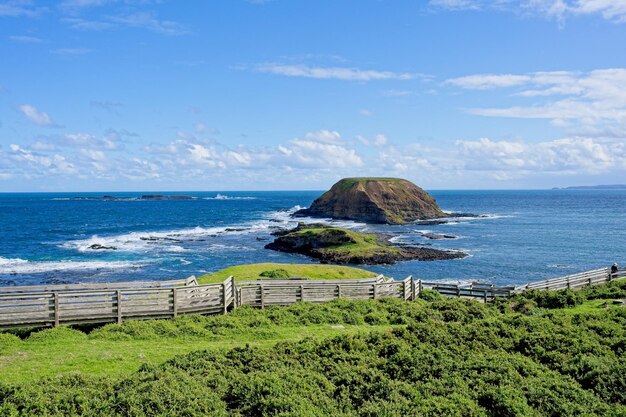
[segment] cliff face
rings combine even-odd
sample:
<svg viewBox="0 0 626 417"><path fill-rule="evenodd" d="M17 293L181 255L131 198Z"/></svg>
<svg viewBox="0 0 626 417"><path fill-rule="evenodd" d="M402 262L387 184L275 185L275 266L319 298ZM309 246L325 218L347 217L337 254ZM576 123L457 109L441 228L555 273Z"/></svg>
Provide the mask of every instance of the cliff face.
<svg viewBox="0 0 626 417"><path fill-rule="evenodd" d="M298 211L295 215L303 215L317 217L329 217L335 219L346 219L370 223L402 224L421 219L429 218L446 217L445 213L440 209L434 199L426 192L409 181L403 179L389 178L345 178L333 185L331 189L314 201L310 208Z"/></svg>

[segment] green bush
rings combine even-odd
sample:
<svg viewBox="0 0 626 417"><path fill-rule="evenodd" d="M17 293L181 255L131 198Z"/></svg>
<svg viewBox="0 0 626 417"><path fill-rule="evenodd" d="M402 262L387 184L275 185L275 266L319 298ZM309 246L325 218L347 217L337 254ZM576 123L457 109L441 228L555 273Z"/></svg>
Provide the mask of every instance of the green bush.
<svg viewBox="0 0 626 417"><path fill-rule="evenodd" d="M267 270L260 273L259 276L264 277L278 279L287 279L291 276L287 270L281 268L279 269Z"/></svg>
<svg viewBox="0 0 626 417"><path fill-rule="evenodd" d="M434 301L439 299L442 298L441 294L438 292L434 290L428 289L424 289L419 292L419 298L425 301Z"/></svg>

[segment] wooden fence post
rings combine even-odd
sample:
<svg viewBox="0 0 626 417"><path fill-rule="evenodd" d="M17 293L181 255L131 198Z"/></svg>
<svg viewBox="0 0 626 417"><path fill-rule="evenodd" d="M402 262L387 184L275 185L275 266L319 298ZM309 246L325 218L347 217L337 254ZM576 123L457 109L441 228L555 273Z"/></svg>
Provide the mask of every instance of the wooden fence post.
<svg viewBox="0 0 626 417"><path fill-rule="evenodd" d="M301 302L304 301L304 286L302 285L301 284L299 288L300 290L300 300Z"/></svg>
<svg viewBox="0 0 626 417"><path fill-rule="evenodd" d="M342 294L341 293L341 285L338 284L337 287L337 297L338 299L341 298Z"/></svg>
<svg viewBox="0 0 626 417"><path fill-rule="evenodd" d="M59 295L56 291L54 294L54 327L59 326L60 321L59 308Z"/></svg>
<svg viewBox="0 0 626 417"><path fill-rule="evenodd" d="M173 312L173 316L174 318L177 317L178 308L177 297L177 290L174 286L174 288L172 288L172 298Z"/></svg>
<svg viewBox="0 0 626 417"><path fill-rule="evenodd" d="M375 284L373 284L373 299L377 299L377 285Z"/></svg>
<svg viewBox="0 0 626 417"><path fill-rule="evenodd" d="M261 283L260 288L260 293L261 291L260 297L261 305L261 309L264 309L265 306L264 301L264 287Z"/></svg>
<svg viewBox="0 0 626 417"><path fill-rule="evenodd" d="M223 314L227 314L227 299L226 288L226 284L225 282L221 284L222 294L222 298L223 310Z"/></svg>
<svg viewBox="0 0 626 417"><path fill-rule="evenodd" d="M122 323L122 303L121 290L116 290L117 311L117 323L120 324Z"/></svg>
<svg viewBox="0 0 626 417"><path fill-rule="evenodd" d="M457 283L456 287L457 297L460 298L460 287Z"/></svg>
<svg viewBox="0 0 626 417"><path fill-rule="evenodd" d="M416 297L416 284L414 278L411 279L411 284L412 300L415 301Z"/></svg>

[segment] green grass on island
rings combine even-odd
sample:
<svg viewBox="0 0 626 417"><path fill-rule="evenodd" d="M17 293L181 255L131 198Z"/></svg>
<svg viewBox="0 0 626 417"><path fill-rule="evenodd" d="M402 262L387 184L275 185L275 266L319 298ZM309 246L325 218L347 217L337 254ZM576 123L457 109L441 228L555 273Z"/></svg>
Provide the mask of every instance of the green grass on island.
<svg viewBox="0 0 626 417"><path fill-rule="evenodd" d="M335 245L320 249L320 251L327 252L336 252L350 254L366 255L376 253L384 253L389 252L396 253L399 251L391 246L380 242L375 234L370 234L353 231L348 229L332 227L325 228L315 228L300 230L292 234L310 237L317 239L326 239L333 235L341 234L351 241Z"/></svg>
<svg viewBox="0 0 626 417"><path fill-rule="evenodd" d="M341 189L344 191L350 188L356 184L368 182L372 181L381 182L395 182L406 181L400 178L386 177L352 177L348 178L341 179Z"/></svg>
<svg viewBox="0 0 626 417"><path fill-rule="evenodd" d="M279 235L268 247L272 249L287 252L299 253L333 264L373 264L388 263L411 258L408 252L381 241L376 234L358 232L353 230L329 226L321 223L308 224L300 223L297 227L284 234Z"/></svg>
<svg viewBox="0 0 626 417"><path fill-rule="evenodd" d="M576 291L531 291L489 304L464 299L444 298L432 291L423 291L422 298L411 303L396 299L348 301L342 299L320 304L303 303L261 310L243 306L227 315L179 317L171 320L135 321L101 327L88 334L65 327L31 332L17 331L0 333L0 416L97 416L343 416L621 416L626 415L626 309L622 301L626 298L626 279L599 286Z"/></svg>
<svg viewBox="0 0 626 417"><path fill-rule="evenodd" d="M305 277L309 279L323 280L346 279L358 279L374 277L377 273L358 268L334 265L302 264L261 263L257 264L238 265L198 277L199 284L220 283L230 276L234 276L237 281L251 281L261 279L270 279L274 278L281 279L292 277Z"/></svg>

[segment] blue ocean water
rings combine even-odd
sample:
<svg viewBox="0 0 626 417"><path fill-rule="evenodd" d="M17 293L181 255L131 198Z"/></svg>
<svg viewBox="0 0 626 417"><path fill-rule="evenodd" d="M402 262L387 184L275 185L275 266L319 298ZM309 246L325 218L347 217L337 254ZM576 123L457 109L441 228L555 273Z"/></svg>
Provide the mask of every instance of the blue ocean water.
<svg viewBox="0 0 626 417"><path fill-rule="evenodd" d="M228 192L178 193L193 196L193 200L140 200L141 193L111 193L115 200L102 200L103 193L40 193L0 194L0 285L20 285L46 283L176 279L218 270L235 264L259 262L314 262L303 256L274 252L263 248L272 238L271 231L297 224L290 216L296 209L308 206L321 192ZM339 225L365 231L393 232L398 242L428 244L435 248L459 249L469 253L469 257L457 260L428 262L412 261L389 265L369 266L371 270L399 279L412 275L423 279L486 280L501 284L516 284L609 265L614 262L626 264L626 190L461 191L431 191L443 210L487 215L480 218L461 218L444 225L377 226L341 221ZM458 236L452 240L430 240L422 235L429 232Z"/></svg>

